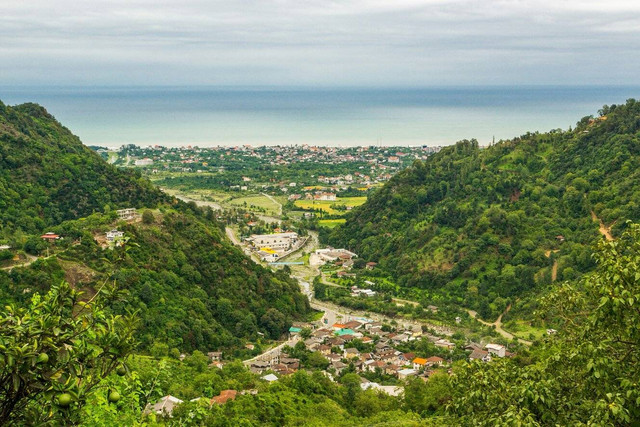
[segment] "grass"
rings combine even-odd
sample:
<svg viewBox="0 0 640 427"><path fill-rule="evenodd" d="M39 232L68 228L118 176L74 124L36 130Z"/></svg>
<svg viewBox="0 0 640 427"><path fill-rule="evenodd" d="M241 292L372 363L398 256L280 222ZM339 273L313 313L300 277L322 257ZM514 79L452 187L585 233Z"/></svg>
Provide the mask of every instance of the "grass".
<svg viewBox="0 0 640 427"><path fill-rule="evenodd" d="M520 338L529 339L531 334L536 338L534 339L539 339L546 335L546 329L538 327L531 326L529 322L524 320L513 320L503 324L503 328L507 331Z"/></svg>
<svg viewBox="0 0 640 427"><path fill-rule="evenodd" d="M349 197L339 198L335 201L324 201L302 200L298 200L295 202L295 206L306 210L314 210L319 209L329 214L336 215L343 215L348 211L340 211L332 208L337 205L342 205L354 207L359 206L365 203L367 198L366 196L361 196L359 197Z"/></svg>
<svg viewBox="0 0 640 427"><path fill-rule="evenodd" d="M336 227L337 226L346 222L346 219L323 219L318 221L318 225L323 227L332 228Z"/></svg>
<svg viewBox="0 0 640 427"><path fill-rule="evenodd" d="M236 198L232 199L226 203L233 206L244 207L251 210L252 206L254 208L264 209L264 212L271 215L277 215L279 212L279 206L267 197L257 194L259 195L253 195Z"/></svg>

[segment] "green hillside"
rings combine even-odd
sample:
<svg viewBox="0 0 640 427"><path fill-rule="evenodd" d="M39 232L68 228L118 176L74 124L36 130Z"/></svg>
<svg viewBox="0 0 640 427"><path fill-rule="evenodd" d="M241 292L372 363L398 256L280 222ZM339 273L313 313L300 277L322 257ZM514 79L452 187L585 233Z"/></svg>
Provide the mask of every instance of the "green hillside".
<svg viewBox="0 0 640 427"><path fill-rule="evenodd" d="M7 235L18 229L28 233L41 231L44 227L91 214L96 211L101 211L109 204L112 208L154 206L169 199L147 181L133 172L118 169L106 163L52 116L41 106L29 103L16 106L6 106L0 101L0 235Z"/></svg>
<svg viewBox="0 0 640 427"><path fill-rule="evenodd" d="M573 130L532 133L482 149L475 141L462 141L396 175L390 182L370 197L366 204L354 210L345 225L335 228L327 238L332 244L351 248L368 261L379 262L379 274L390 274L404 288L421 289L425 293L477 310L484 317L494 317L517 297L547 286L554 280L573 279L594 268L591 244L601 238L599 222L615 236L625 227L627 219L640 220L640 103L630 99L625 105L604 107L597 118L584 117Z"/></svg>
<svg viewBox="0 0 640 427"><path fill-rule="evenodd" d="M135 174L112 167L85 146L41 107L31 104L11 107L0 105L0 243L8 242L11 247L8 257L36 260L27 267L19 267L20 261L2 260L7 266L0 270L0 304L28 301L35 292L43 293L55 283L66 280L89 296L110 276L128 295L126 301L110 308L115 312L137 311L141 321L137 333L140 350L148 351L155 347L161 353L171 349L182 351L226 349L237 350L248 340L277 339L296 320L303 320L309 309L308 301L300 292L296 282L283 273L274 273L257 265L226 240L223 228L211 210L200 209L169 197ZM142 221L125 222L118 219L114 209L122 207L147 207ZM106 232L114 228L124 232L127 243L122 247L109 247L105 240ZM56 232L64 239L46 244L39 236L46 231Z"/></svg>

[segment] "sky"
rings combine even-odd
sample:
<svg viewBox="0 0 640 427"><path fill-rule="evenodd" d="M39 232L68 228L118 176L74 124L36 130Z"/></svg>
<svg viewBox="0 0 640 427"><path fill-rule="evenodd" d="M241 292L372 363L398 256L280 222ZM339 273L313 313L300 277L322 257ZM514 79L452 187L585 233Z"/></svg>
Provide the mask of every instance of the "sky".
<svg viewBox="0 0 640 427"><path fill-rule="evenodd" d="M0 1L0 80L3 85L95 85L336 86L397 86L566 84L635 85L640 64L640 1L560 0L542 1L514 0L321 0L223 0L116 0L112 1L50 0Z"/></svg>

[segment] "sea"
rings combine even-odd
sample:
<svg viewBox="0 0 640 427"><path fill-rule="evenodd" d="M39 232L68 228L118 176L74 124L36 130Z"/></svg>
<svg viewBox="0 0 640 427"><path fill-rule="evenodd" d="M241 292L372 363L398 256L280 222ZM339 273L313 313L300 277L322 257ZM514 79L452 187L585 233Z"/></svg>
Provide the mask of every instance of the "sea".
<svg viewBox="0 0 640 427"><path fill-rule="evenodd" d="M0 100L7 105L34 102L43 106L87 145L118 147L124 144L178 146L290 145L299 144L342 146L374 145L379 146L444 146L463 139L477 139L481 145L522 135L528 132L568 129L584 116L596 115L601 106L624 103L627 99L640 97L640 87L605 86L518 86L399 88L207 87L0 87Z"/></svg>

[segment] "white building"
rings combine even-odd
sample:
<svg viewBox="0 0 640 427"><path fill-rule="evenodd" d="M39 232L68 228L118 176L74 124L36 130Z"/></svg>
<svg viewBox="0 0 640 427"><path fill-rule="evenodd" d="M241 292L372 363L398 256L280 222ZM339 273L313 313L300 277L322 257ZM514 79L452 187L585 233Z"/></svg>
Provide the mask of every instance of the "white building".
<svg viewBox="0 0 640 427"><path fill-rule="evenodd" d="M491 354L500 357L505 357L506 355L506 349L504 346L497 344L487 344L486 347L487 351Z"/></svg>
<svg viewBox="0 0 640 427"><path fill-rule="evenodd" d="M122 219L127 220L135 218L137 214L135 208L126 208L128 209L124 209L118 210L116 211L120 219Z"/></svg>
<svg viewBox="0 0 640 427"><path fill-rule="evenodd" d="M144 159L139 159L134 161L135 166L148 166L153 164L153 160L148 158L142 158Z"/></svg>
<svg viewBox="0 0 640 427"><path fill-rule="evenodd" d="M124 236L124 232L114 229L106 233L106 240L109 242L114 242L114 241L122 239Z"/></svg>
<svg viewBox="0 0 640 427"><path fill-rule="evenodd" d="M284 251L288 250L298 242L298 235L294 232L287 232L285 233L279 233L263 235L251 235L247 240L251 242L253 246L259 249L268 248L278 251Z"/></svg>

